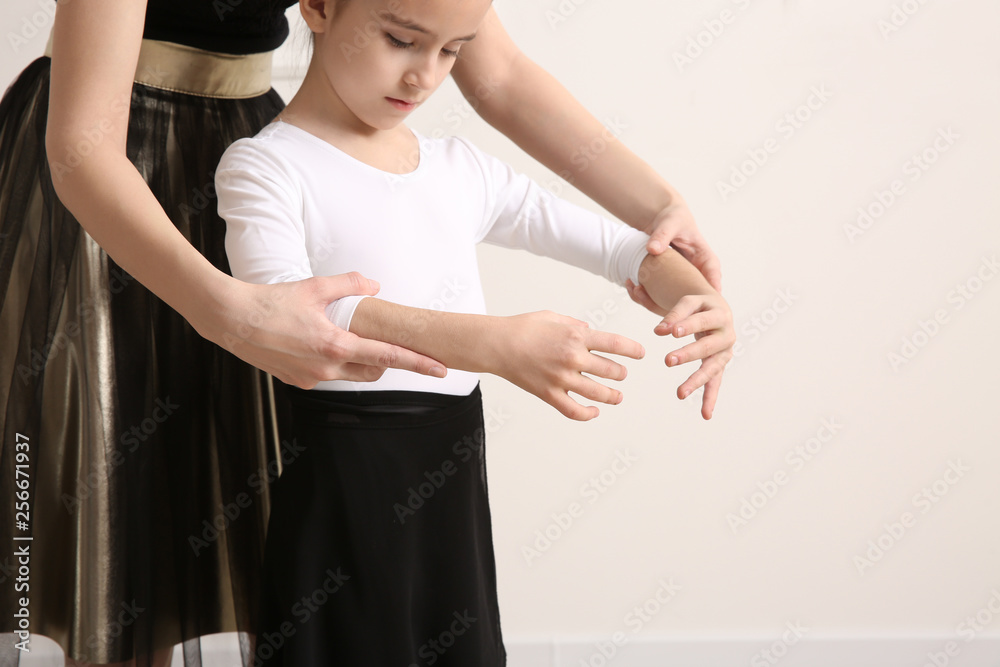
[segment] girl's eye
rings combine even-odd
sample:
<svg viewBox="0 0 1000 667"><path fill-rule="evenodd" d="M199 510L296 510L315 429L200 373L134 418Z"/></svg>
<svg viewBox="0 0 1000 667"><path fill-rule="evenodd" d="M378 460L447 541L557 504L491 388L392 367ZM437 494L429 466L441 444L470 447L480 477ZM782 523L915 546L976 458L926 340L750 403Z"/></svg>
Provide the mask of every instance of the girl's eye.
<svg viewBox="0 0 1000 667"><path fill-rule="evenodd" d="M457 50L442 49L442 53L450 57L454 57L457 58L459 54L459 51Z"/></svg>
<svg viewBox="0 0 1000 667"><path fill-rule="evenodd" d="M389 33L385 33L386 36L391 45L397 48L405 49L410 47L413 44L399 40Z"/></svg>

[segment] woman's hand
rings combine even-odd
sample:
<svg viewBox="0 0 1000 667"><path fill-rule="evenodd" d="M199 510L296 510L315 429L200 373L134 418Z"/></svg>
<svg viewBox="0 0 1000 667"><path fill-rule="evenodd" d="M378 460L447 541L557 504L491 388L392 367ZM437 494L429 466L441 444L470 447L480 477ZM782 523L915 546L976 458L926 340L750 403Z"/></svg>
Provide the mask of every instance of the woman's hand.
<svg viewBox="0 0 1000 667"><path fill-rule="evenodd" d="M659 212L645 231L651 236L646 250L653 255L658 255L671 246L696 267L715 290L721 293L721 267L719 258L709 246L697 227L692 214L687 204L679 195L675 194L672 203ZM630 296L639 304L646 306L644 302L637 299L629 289Z"/></svg>
<svg viewBox="0 0 1000 667"><path fill-rule="evenodd" d="M387 368L397 368L440 377L446 373L443 365L430 358L399 346L363 338L333 325L325 314L326 306L337 299L352 295L375 295L379 285L356 272L271 285L256 285L233 280L224 302L204 328L195 327L199 332L245 361L273 375L285 383L308 389L325 380L375 381Z"/></svg>
<svg viewBox="0 0 1000 667"><path fill-rule="evenodd" d="M568 395L569 390L589 400L618 405L622 399L622 393L587 377L583 373L612 380L622 380L628 375L625 366L592 352L598 351L639 359L644 356L644 349L639 343L619 335L590 329L585 322L547 310L503 318L495 339L496 359L491 362L490 372L505 378L517 386L537 396L571 419L586 421L600 415L597 406L583 406Z"/></svg>

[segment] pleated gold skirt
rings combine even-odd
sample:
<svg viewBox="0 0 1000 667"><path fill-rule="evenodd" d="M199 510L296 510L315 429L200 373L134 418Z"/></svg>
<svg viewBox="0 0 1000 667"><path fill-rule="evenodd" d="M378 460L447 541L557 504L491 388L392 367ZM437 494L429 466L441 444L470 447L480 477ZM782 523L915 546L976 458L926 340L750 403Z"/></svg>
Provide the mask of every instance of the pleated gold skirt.
<svg viewBox="0 0 1000 667"><path fill-rule="evenodd" d="M30 63L0 100L0 584L0 632L44 635L57 641L71 658L101 664L134 659L146 666L156 651L184 641L185 666L200 665L200 635L240 630L244 666L250 666L271 479L277 479L280 442L275 422L275 397L270 378L199 336L181 317L110 260L57 199L46 154L45 133L51 58L45 55ZM214 171L225 148L236 139L253 135L279 113L285 103L270 86L270 53L239 57L144 40L131 99L127 154L177 228L219 269L229 272L224 249L224 223L215 212ZM0 665L17 664L18 651L6 635L0 650ZM67 162L85 155L87 145L67 148Z"/></svg>

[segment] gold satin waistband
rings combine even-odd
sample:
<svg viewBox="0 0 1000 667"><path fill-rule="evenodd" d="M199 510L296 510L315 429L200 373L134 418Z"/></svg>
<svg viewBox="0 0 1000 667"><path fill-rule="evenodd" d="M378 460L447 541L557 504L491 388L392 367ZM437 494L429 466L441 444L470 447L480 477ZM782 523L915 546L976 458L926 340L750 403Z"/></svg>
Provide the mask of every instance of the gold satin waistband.
<svg viewBox="0 0 1000 667"><path fill-rule="evenodd" d="M205 97L226 98L245 98L254 97L268 92L271 87L272 52L239 55L214 52L169 42L143 38L141 44L134 82L155 88ZM49 37L44 56L52 57L52 31Z"/></svg>

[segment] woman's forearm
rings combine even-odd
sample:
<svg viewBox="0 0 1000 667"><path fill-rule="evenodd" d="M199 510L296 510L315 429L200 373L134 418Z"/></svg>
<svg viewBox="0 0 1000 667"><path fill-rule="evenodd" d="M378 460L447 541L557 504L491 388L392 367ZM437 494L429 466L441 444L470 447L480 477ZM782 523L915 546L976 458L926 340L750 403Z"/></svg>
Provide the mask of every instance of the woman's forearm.
<svg viewBox="0 0 1000 667"><path fill-rule="evenodd" d="M497 345L500 341L503 317L485 315L456 313L410 307L371 297L360 300L347 330L359 336L401 346L438 360L448 368L473 372L496 372Z"/></svg>
<svg viewBox="0 0 1000 667"><path fill-rule="evenodd" d="M655 217L668 206L683 200L677 191L616 137L616 128L606 128L553 77L521 52L507 34L491 9L480 28L477 38L463 49L462 57L453 70L453 76L465 96L484 119L540 162L576 187L624 222L647 233Z"/></svg>
<svg viewBox="0 0 1000 667"><path fill-rule="evenodd" d="M656 215L669 205L679 200L680 196L655 170L624 145L615 134L616 129L604 126L551 75L522 54L514 63L514 79L521 83L497 96L495 105L485 104L480 111L484 119L515 142L526 152L630 226L647 232Z"/></svg>
<svg viewBox="0 0 1000 667"><path fill-rule="evenodd" d="M145 18L144 0L103 0L99 3L60 3L55 18L49 104L46 131L46 151L54 187L62 203L115 262L181 314L201 332L219 305L216 301L235 281L213 267L176 229L125 152L131 96Z"/></svg>
<svg viewBox="0 0 1000 667"><path fill-rule="evenodd" d="M233 279L217 269L183 237L170 220L136 169L123 153L109 147L96 149L86 157L84 162L71 171L61 173L55 188L59 198L84 228L118 265L182 315L197 328L223 307L220 298ZM49 162L58 168L60 160L59 150L50 148ZM50 143L59 146L57 139Z"/></svg>

